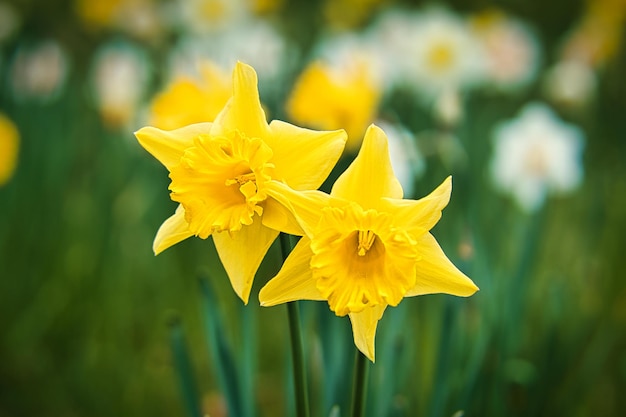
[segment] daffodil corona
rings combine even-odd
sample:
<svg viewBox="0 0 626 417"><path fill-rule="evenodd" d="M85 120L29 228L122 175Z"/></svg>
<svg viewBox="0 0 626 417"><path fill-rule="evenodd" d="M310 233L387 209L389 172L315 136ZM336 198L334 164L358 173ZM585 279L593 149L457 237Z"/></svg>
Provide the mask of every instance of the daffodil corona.
<svg viewBox="0 0 626 417"><path fill-rule="evenodd" d="M268 125L259 100L256 71L251 67L238 62L233 73L233 95L213 123L198 123L170 131L149 127L142 128L136 133L139 143L169 169L171 199L179 203L176 213L164 222L157 233L153 247L156 254L191 236L196 236L205 239L212 235L219 256L235 291L242 300L247 303L254 275L269 247L280 231L302 235L300 227L291 213L266 192L267 184L272 181L288 184L287 190L309 190L318 188L328 175L343 151L347 135L342 130L321 132L300 128L280 121L273 121Z"/></svg>
<svg viewBox="0 0 626 417"><path fill-rule="evenodd" d="M184 205L189 231L195 235L205 239L214 232L238 232L245 226L252 225L255 215L263 215L262 203L267 197L263 190L264 184L271 178L270 171L273 165L267 161L273 156L272 150L259 138L249 138L237 130L221 136L213 137L202 133L194 139L194 144L183 153L179 164L170 170L171 186L171 199Z"/></svg>
<svg viewBox="0 0 626 417"><path fill-rule="evenodd" d="M387 306L396 306L405 297L436 293L446 293L459 296L469 296L478 290L477 286L451 263L429 231L441 217L441 211L448 203L451 191L451 178L447 179L428 196L419 200L402 199L403 191L391 168L386 135L380 128L373 125L366 132L362 147L355 161L337 180L330 195L317 191L295 191L280 183L271 181L266 184L266 193L278 200L291 210L304 231L304 235L277 275L260 291L261 305L268 306L299 299L326 300L331 310L340 316L349 315L352 323L355 344L371 361L375 358L374 341L377 324Z"/></svg>

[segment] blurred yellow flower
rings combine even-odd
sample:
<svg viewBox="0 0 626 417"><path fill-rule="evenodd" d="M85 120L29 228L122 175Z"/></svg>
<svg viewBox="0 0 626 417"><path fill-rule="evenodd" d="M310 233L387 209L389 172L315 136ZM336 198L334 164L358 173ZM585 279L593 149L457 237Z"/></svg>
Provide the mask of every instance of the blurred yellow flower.
<svg viewBox="0 0 626 417"><path fill-rule="evenodd" d="M364 63L348 70L342 71L330 67L320 62L315 62L305 69L298 79L287 103L287 114L297 123L303 124L320 129L337 129L344 128L348 134L347 149L352 150L358 149L363 133L369 124L375 119L381 95L379 88L373 82L367 68Z"/></svg>
<svg viewBox="0 0 626 417"><path fill-rule="evenodd" d="M12 176L16 166L19 146L19 131L13 122L7 117L4 114L0 113L0 186L6 184Z"/></svg>
<svg viewBox="0 0 626 417"><path fill-rule="evenodd" d="M324 16L329 26L342 29L348 29L356 27L362 24L386 1L383 0L325 0L323 7Z"/></svg>
<svg viewBox="0 0 626 417"><path fill-rule="evenodd" d="M623 37L626 20L626 2L622 0L587 0L585 12L580 21L567 37L561 54L563 59L571 61L581 61L595 68L601 67L619 52Z"/></svg>
<svg viewBox="0 0 626 417"><path fill-rule="evenodd" d="M257 75L253 68L238 62L233 72L233 96L212 123L197 123L171 131L160 130L154 127L145 127L136 132L138 141L170 171L172 200L180 203L174 215L165 221L157 233L153 247L156 254L191 236L206 238L211 235L222 263L238 296L247 303L254 276L264 256L280 230L295 234L301 233L298 224L287 209L265 193L267 185L272 179L284 182L296 190L317 189L326 178L342 153L346 139L345 131L318 132L300 128L284 122L275 120L268 125L261 105L257 88Z"/></svg>
<svg viewBox="0 0 626 417"><path fill-rule="evenodd" d="M125 3L125 0L75 0L74 5L75 11L80 19L81 18L86 28L93 29L98 29L110 26L112 26L118 15L119 11Z"/></svg>
<svg viewBox="0 0 626 417"><path fill-rule="evenodd" d="M151 107L151 118L149 124L162 129L171 130L195 123L213 121L231 96L232 90L230 76L211 62L207 61L200 64L200 80L196 80L183 76L177 78L161 93L153 101Z"/></svg>
<svg viewBox="0 0 626 417"><path fill-rule="evenodd" d="M436 293L445 293L460 296L469 296L478 290L477 286L451 263L429 231L441 217L441 211L448 203L451 191L451 177L447 179L428 196L419 200L402 199L403 191L392 170L385 133L373 124L366 132L362 147L356 159L336 182L330 195L317 191L298 192L272 180L267 186L267 194L274 197L293 211L305 234L286 261L281 270L259 293L261 305L268 306L300 299L327 301L331 310L340 316L349 315L352 324L355 344L372 362L375 358L374 341L377 324L387 306L396 306L405 297Z"/></svg>
<svg viewBox="0 0 626 417"><path fill-rule="evenodd" d="M257 14L266 14L274 12L278 10L284 6L285 0L248 0L250 4L251 9Z"/></svg>

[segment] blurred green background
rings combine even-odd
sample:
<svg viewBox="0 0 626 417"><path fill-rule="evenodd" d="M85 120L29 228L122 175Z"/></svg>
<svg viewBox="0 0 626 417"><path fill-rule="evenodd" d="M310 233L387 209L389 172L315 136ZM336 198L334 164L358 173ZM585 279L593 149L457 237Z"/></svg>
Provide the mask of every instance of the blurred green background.
<svg viewBox="0 0 626 417"><path fill-rule="evenodd" d="M182 35L181 23L143 31L139 20L130 23L85 17L80 8L98 7L103 2L37 1L3 2L13 12L13 20L0 20L0 33L9 32L0 42L0 110L18 127L20 138L17 165L12 177L0 189L0 416L43 416L186 415L186 395L195 396L204 413L214 417L226 415L225 386L240 389L242 415L271 416L292 415L288 329L284 305L261 310L256 299L257 291L280 267L280 251L274 246L258 273L249 306L243 307L230 288L210 240L188 239L155 258L150 247L157 229L176 207L169 199L167 171L140 147L131 133L146 123L149 101L167 82L168 53ZM593 7L583 1L500 1L474 0L443 3L454 13L470 14L496 7L532 25L542 47L537 78L513 95L480 88L465 96L463 120L452 128L438 124L427 107L400 88L385 96L380 113L393 113L414 134L425 131L454 132L462 162L457 163L443 143L422 138L421 149L438 148L425 154L426 168L415 182L415 196L424 196L451 173L454 179L453 199L433 233L449 256L482 290L467 300L437 294L406 300L385 314L377 335L377 360L371 371L367 416L450 416L463 409L466 416L620 416L626 407L626 281L621 266L626 245L626 47L624 31L616 30L611 51L591 66L598 79L594 97L581 108L557 107L561 118L585 131L584 178L577 190L568 196L550 198L537 212L524 213L511 199L493 189L487 168L492 150L490 135L496 123L513 118L526 102L545 99L541 75L558 60L564 43ZM326 1L286 1L256 2L254 18L269 21L297 47L286 71L262 99L272 117L288 120L283 104L318 37L331 25L355 32L367 27L381 12L399 5L420 11L424 2L342 1L343 19L332 18ZM335 403L346 416L350 387L353 349L348 318L336 318L323 303L301 302L313 416L327 416ZM131 44L141 51L145 66L144 87L132 109L118 114L124 102L103 110L101 93L94 92L94 64L100 47L112 40ZM23 47L52 38L64 51L62 80L31 89L19 87L19 74L36 64L17 62ZM190 360L195 387L180 383L181 360ZM623 1L603 1L607 9L624 14ZM149 6L166 6L159 19L168 14L170 3L153 1ZM350 160L346 156L331 177L335 178ZM224 363L223 347L233 363ZM43 78L54 70L44 65ZM104 90L115 90L116 80ZM125 2L108 2L122 8Z"/></svg>

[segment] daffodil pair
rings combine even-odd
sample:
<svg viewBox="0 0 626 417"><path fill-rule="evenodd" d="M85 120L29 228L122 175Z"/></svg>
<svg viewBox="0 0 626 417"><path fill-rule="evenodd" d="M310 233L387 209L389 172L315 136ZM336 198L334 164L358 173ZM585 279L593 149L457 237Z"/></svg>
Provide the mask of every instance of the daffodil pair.
<svg viewBox="0 0 626 417"><path fill-rule="evenodd" d="M469 296L479 288L449 261L429 231L441 217L441 211L448 203L451 191L451 178L422 200L404 200L402 189L391 167L386 136L382 130L373 125L367 130L360 152L352 164L336 181L330 195L316 190L328 175L342 152L346 139L345 131L315 132L278 121L267 124L258 96L256 74L251 67L238 63L233 74L233 96L213 123L201 123L170 131L147 127L135 133L141 144L169 169L171 181L171 199L180 203L175 214L163 223L155 239L153 250L157 253L193 235L205 238L212 235L219 255L237 294L247 303L256 269L280 231L303 236L277 275L260 291L261 305L268 306L301 299L326 301L338 316L350 316L356 346L373 362L375 357L374 341L377 324L387 306L395 306L405 297L435 293Z"/></svg>

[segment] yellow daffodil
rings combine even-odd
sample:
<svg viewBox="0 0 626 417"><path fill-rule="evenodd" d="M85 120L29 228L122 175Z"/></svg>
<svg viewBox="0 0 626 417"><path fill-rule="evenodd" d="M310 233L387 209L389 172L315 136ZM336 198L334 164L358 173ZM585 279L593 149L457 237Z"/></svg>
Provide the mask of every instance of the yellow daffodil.
<svg viewBox="0 0 626 417"><path fill-rule="evenodd" d="M167 130L176 129L191 124L214 120L231 96L232 89L229 75L207 60L200 65L200 80L195 80L189 77L179 76L163 92L156 96L151 105L151 116L150 125Z"/></svg>
<svg viewBox="0 0 626 417"><path fill-rule="evenodd" d="M256 71L247 65L238 62L233 72L233 96L212 123L198 123L167 132L150 126L135 132L140 144L162 163L170 172L171 199L180 204L174 215L165 221L158 231L153 247L156 254L193 235L204 239L212 235L219 256L237 295L247 303L254 276L261 261L280 230L299 234L300 229L290 213L265 191L270 180L283 182L293 189L304 190L317 189L328 175L342 152L347 137L344 131L320 132L303 129L275 119L268 125L259 99Z"/></svg>
<svg viewBox="0 0 626 417"><path fill-rule="evenodd" d="M19 146L19 132L16 126L11 120L1 113L0 114L0 186L6 184L12 176L16 166Z"/></svg>
<svg viewBox="0 0 626 417"><path fill-rule="evenodd" d="M344 128L348 134L348 141L347 148L356 151L360 143L364 131L376 116L381 95L380 89L374 83L365 62L356 63L354 68L345 69L333 68L320 62L315 62L305 69L297 81L287 103L287 113L295 122L322 129L335 129Z"/></svg>
<svg viewBox="0 0 626 417"><path fill-rule="evenodd" d="M261 291L259 296L262 306L269 306L301 299L327 301L331 309L339 316L349 315L352 325L355 344L370 360L374 361L374 341L377 324L387 306L396 306L405 297L436 293L445 293L460 296L469 296L478 290L477 286L451 263L429 231L441 217L441 211L448 203L451 191L451 177L447 179L428 196L419 200L402 199L403 191L393 172L390 162L386 134L373 124L367 131L359 154L352 164L337 180L330 195L317 191L293 191L284 184L271 181L266 192L290 208L305 233L279 272Z"/></svg>

